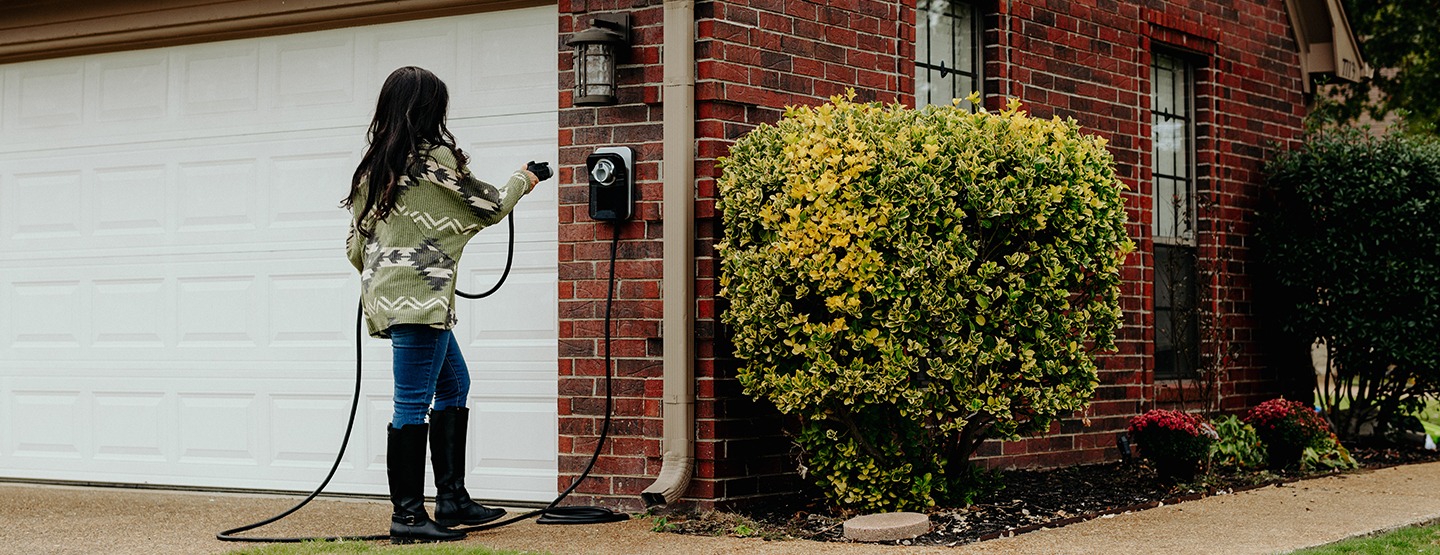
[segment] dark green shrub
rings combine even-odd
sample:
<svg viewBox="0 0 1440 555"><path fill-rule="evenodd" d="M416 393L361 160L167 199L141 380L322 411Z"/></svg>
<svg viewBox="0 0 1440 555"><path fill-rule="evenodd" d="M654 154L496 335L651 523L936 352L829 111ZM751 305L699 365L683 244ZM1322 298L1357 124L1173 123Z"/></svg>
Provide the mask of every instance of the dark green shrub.
<svg viewBox="0 0 1440 555"><path fill-rule="evenodd" d="M1195 416L1179 411L1156 409L1133 417L1128 424L1128 432L1133 442L1139 445L1141 456L1147 460L1161 477L1188 480L1193 478L1207 460L1211 445L1216 440L1215 431Z"/></svg>
<svg viewBox="0 0 1440 555"><path fill-rule="evenodd" d="M1258 234L1264 267L1275 288L1263 297L1274 301L1275 323L1301 344L1323 341L1330 365L1318 397L1340 436L1353 438L1377 423L1381 425L1420 408L1424 396L1440 392L1440 285L1440 142L1415 136L1372 136L1355 130L1333 129L1312 132L1302 148L1282 155L1267 168L1273 203L1264 213ZM1296 368L1308 376L1310 367Z"/></svg>
<svg viewBox="0 0 1440 555"><path fill-rule="evenodd" d="M725 231L720 245L722 295L731 301L722 319L732 327L735 353L744 363L737 376L747 392L799 417L798 443L810 476L840 505L866 509L921 509L940 504L966 504L974 490L970 456L985 438L1012 438L1046 431L1054 419L1086 406L1097 382L1091 350L1111 347L1119 320L1119 267L1132 246L1126 234L1124 200L1103 140L1082 135L1074 121L1037 120L1012 107L998 114L853 103L838 97L816 108L791 108L775 126L761 126L737 141L721 164L719 191Z"/></svg>

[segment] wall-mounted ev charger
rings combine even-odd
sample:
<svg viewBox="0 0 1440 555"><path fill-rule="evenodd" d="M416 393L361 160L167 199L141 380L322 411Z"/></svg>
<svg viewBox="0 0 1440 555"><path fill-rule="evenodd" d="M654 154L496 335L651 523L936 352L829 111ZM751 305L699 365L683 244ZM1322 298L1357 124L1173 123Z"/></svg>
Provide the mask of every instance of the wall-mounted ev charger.
<svg viewBox="0 0 1440 555"><path fill-rule="evenodd" d="M634 181L634 157L633 148L626 146L600 148L586 158L586 166L589 183L589 212L592 219L603 221L620 221L627 220L633 216L635 198Z"/></svg>

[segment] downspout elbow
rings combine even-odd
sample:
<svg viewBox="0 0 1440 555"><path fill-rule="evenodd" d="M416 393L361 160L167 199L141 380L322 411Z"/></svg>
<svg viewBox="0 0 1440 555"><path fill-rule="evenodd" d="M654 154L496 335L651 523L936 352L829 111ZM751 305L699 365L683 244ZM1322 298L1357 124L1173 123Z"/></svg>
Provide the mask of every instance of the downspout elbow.
<svg viewBox="0 0 1440 555"><path fill-rule="evenodd" d="M661 471L652 485L641 493L642 499L647 507L654 507L668 504L679 500L687 490L694 468L694 458L668 452L665 455Z"/></svg>

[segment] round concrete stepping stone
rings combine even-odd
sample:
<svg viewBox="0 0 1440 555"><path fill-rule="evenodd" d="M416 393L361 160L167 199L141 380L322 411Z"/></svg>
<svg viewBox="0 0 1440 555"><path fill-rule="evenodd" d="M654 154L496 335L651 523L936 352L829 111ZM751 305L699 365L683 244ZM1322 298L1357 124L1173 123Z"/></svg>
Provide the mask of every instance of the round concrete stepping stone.
<svg viewBox="0 0 1440 555"><path fill-rule="evenodd" d="M894 512L857 516L843 523L843 535L854 541L867 542L894 541L914 538L930 531L930 522L927 515L913 512Z"/></svg>

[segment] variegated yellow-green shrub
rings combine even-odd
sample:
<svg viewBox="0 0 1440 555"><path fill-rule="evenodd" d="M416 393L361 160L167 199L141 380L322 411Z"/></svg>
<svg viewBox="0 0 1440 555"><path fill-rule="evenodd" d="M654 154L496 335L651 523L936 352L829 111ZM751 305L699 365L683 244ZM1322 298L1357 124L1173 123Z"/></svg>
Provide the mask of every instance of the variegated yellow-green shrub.
<svg viewBox="0 0 1440 555"><path fill-rule="evenodd" d="M733 328L735 353L744 363L738 377L747 392L799 417L801 428L795 436L809 474L839 505L862 509L916 509L969 502L972 494L970 456L986 438L1012 438L1045 431L1053 420L1085 407L1097 384L1093 350L1111 348L1121 314L1118 298L1120 264L1133 246L1126 234L1124 200L1103 140L1082 134L1073 121L1035 119L1014 104L998 114L947 108L920 111L836 98L816 108L790 108L778 124L761 126L737 141L721 164L720 194L725 232L720 245L722 295L731 302L722 319Z"/></svg>

